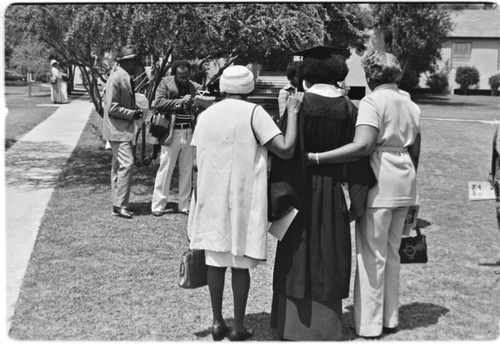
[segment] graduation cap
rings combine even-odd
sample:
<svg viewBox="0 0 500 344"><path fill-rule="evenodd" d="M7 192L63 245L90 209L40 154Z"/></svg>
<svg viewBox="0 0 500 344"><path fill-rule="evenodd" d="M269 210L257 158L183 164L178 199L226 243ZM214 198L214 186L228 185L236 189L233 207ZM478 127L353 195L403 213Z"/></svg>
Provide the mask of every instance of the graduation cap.
<svg viewBox="0 0 500 344"><path fill-rule="evenodd" d="M317 46L307 49L295 52L288 54L291 56L300 56L304 59L308 58L323 59L327 59L334 55L341 55L347 58L350 56L349 50L345 48L335 47L324 46L320 45L322 46Z"/></svg>

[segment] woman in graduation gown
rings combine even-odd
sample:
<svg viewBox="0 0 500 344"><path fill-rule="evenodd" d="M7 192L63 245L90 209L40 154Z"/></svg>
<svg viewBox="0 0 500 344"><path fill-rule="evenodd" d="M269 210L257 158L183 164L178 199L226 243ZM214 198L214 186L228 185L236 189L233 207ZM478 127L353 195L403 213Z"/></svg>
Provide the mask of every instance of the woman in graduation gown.
<svg viewBox="0 0 500 344"><path fill-rule="evenodd" d="M349 175L356 176L350 186L352 217L357 217L356 211L363 211L371 172L367 160L357 164L356 168L342 164L308 164L304 158L306 153L327 151L344 145L352 141L356 124L357 109L336 84L347 77L348 67L343 57L336 55L327 60L305 59L299 68L299 76L305 91L303 103L299 116L299 139L293 159L285 162L273 157L270 179L270 186L276 185L277 175L284 174L290 194L280 200L298 209L298 213L282 240L278 242L273 280L273 302L271 316L271 327L277 329L277 334L281 339L305 341L318 340L340 340L342 336L342 299L348 298L351 269L350 213L343 193L342 184ZM269 210L270 217L275 216L274 208ZM277 208L287 208L281 204Z"/></svg>

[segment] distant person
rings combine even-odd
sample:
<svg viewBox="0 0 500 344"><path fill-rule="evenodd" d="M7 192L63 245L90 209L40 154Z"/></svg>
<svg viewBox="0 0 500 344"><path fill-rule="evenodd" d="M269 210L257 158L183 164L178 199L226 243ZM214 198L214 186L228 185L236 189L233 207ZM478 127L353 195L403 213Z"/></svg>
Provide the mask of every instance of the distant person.
<svg viewBox="0 0 500 344"><path fill-rule="evenodd" d="M60 66L58 60L51 60L51 72L50 76L51 88L51 100L56 104L64 104L68 102L67 87L67 83L65 80L68 76Z"/></svg>
<svg viewBox="0 0 500 344"><path fill-rule="evenodd" d="M366 211L356 223L356 256L357 264L354 289L354 309L355 331L360 337L377 338L383 333L394 333L398 326L400 257L398 252L404 227L404 223L410 206L417 204L417 182L416 175L420 151L420 108L412 102L408 93L399 89L397 85L403 72L395 55L383 52L369 52L361 59L368 85L373 92L360 101L354 139L352 143L330 151L315 153L308 153L308 160L312 163L319 161L320 164L348 162L370 155L370 163L378 183L369 190Z"/></svg>
<svg viewBox="0 0 500 344"><path fill-rule="evenodd" d="M179 179L179 188L178 211L188 216L190 205L190 199L192 188L193 150L191 144L196 114L193 108L194 99L197 91L202 86L190 80L191 72L191 64L185 60L179 60L172 63L171 70L171 76L167 76L162 79L157 89L154 102L154 106L160 111L167 112L172 122L169 133L164 138L160 138L161 151L160 156L160 165L156 175L151 207L152 215L161 217L166 211L167 202L170 195L170 189L172 176L176 163L178 163Z"/></svg>
<svg viewBox="0 0 500 344"><path fill-rule="evenodd" d="M191 144L196 148L196 158L198 170L197 185L188 220L188 231L191 249L203 249L208 267L207 277L212 309L213 320L210 332L214 340L221 340L226 336L231 340L246 340L254 334L243 325L250 283L249 269L266 260L267 256L267 166L268 150L284 159L292 156L297 136L297 114L300 107L301 98L299 94L291 96L288 102L288 120L286 134L282 134L270 116L262 107L246 101L247 97L254 89L254 78L252 72L242 65L230 66L223 72L220 82L220 90L225 95L225 99L209 107L200 114ZM222 312L225 272L229 266L232 270L232 287L234 303L234 321L231 329L226 325Z"/></svg>
<svg viewBox="0 0 500 344"><path fill-rule="evenodd" d="M278 99L279 113L279 117L275 120L279 120L283 115L285 111L288 98L292 95L296 93L298 88L298 67L301 63L298 61L294 61L289 63L286 69L286 74L288 82L279 92Z"/></svg>
<svg viewBox="0 0 500 344"><path fill-rule="evenodd" d="M491 165L490 182L494 190L496 198L496 211L497 227L500 232L500 123L496 123L495 128L492 145L492 154ZM488 265L500 266L500 260L498 260L494 263L488 263ZM500 274L500 270L495 270L495 274Z"/></svg>
<svg viewBox="0 0 500 344"><path fill-rule="evenodd" d="M134 48L124 46L119 53L117 59L118 65L115 71L110 76L105 86L103 101L104 116L103 125L103 138L109 141L113 155L111 173L111 183L113 210L112 214L129 219L133 217L133 213L129 208L129 202L134 163L134 159L132 143L134 135L135 126L134 121L143 117L143 111L136 109L133 76L141 65L141 59Z"/></svg>

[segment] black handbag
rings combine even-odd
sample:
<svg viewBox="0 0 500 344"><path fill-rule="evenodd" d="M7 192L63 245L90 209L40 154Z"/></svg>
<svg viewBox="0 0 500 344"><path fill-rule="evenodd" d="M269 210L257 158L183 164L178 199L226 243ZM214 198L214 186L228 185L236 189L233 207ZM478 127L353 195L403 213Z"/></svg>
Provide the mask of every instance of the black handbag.
<svg viewBox="0 0 500 344"><path fill-rule="evenodd" d="M150 122L150 131L151 135L160 139L164 137L165 135L169 133L170 129L171 121L171 116L165 112L155 111L152 116Z"/></svg>
<svg viewBox="0 0 500 344"><path fill-rule="evenodd" d="M187 289L191 289L201 287L207 285L207 267L205 263L205 250L199 250L195 249L193 250L189 250L183 253L181 257L178 279L178 283L180 287Z"/></svg>
<svg viewBox="0 0 500 344"><path fill-rule="evenodd" d="M402 237L401 244L399 249L400 261L401 264L418 263L426 263L428 260L427 254L426 235L421 234L420 230L417 225L414 229L417 235L413 236Z"/></svg>

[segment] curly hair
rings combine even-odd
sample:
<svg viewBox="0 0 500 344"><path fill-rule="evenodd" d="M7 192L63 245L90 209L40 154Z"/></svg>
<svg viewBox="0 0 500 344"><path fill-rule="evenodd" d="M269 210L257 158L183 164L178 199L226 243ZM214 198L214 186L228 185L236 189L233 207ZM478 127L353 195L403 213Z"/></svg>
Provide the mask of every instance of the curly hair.
<svg viewBox="0 0 500 344"><path fill-rule="evenodd" d="M286 68L286 75L288 80L291 81L292 81L295 76L297 75L300 64L300 62L298 61L293 61L289 63Z"/></svg>
<svg viewBox="0 0 500 344"><path fill-rule="evenodd" d="M187 68L191 73L191 64L186 60L177 60L172 63L171 70L171 75L176 76L177 70L180 66L181 68L182 69Z"/></svg>
<svg viewBox="0 0 500 344"><path fill-rule="evenodd" d="M321 83L331 84L345 79L349 70L344 57L339 55L335 55L326 60L315 59L309 58L304 60L299 68L299 76L301 80L306 80L312 84Z"/></svg>
<svg viewBox="0 0 500 344"><path fill-rule="evenodd" d="M398 83L402 75L402 70L399 62L395 56L389 53L385 52L370 51L363 57L361 61L366 77L379 85L389 83Z"/></svg>

